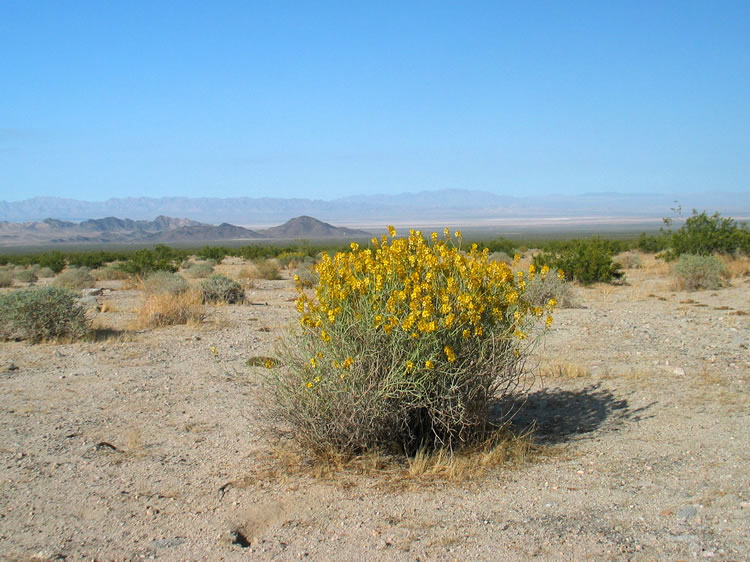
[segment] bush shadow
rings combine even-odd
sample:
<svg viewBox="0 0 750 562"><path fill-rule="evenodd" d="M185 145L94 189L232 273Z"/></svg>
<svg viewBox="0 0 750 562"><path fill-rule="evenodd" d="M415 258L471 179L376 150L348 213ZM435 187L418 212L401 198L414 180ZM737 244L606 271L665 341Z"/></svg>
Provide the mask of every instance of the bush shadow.
<svg viewBox="0 0 750 562"><path fill-rule="evenodd" d="M492 419L499 421L517 412L511 419L511 425L515 431L522 432L533 430L536 442L540 444L558 444L588 436L600 428L606 423L609 429L616 430L617 426L627 421L636 422L644 419L644 413L653 403L633 410L626 399L615 396L611 390L601 388L601 384L593 384L581 389L571 390L557 388L540 390L524 396L500 400L492 408Z"/></svg>

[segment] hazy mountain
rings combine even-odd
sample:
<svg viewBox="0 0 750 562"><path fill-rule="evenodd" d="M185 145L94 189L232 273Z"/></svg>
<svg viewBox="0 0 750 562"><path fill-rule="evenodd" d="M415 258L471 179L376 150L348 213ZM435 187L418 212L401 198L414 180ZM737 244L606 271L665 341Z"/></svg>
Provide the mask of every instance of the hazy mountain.
<svg viewBox="0 0 750 562"><path fill-rule="evenodd" d="M355 238L370 237L371 233L361 230L339 227L335 227L330 224L308 216L301 216L290 220L279 226L261 230L260 229L259 233L271 238L287 239L306 238L318 239L321 238Z"/></svg>
<svg viewBox="0 0 750 562"><path fill-rule="evenodd" d="M330 223L356 224L407 221L434 222L444 220L452 222L506 218L586 217L668 217L676 199L688 213L693 208L712 212L717 211L729 216L747 216L750 212L750 189L747 193L647 194L592 193L580 195L503 196L481 191L457 190L443 190L391 195L361 195L330 200L263 198L199 198L177 197L151 198L116 198L101 202L91 202L49 197L40 197L17 202L0 201L0 221L40 221L48 217L66 221L85 221L94 217L113 216L127 216L137 222L161 215L189 217L204 223L217 224L225 222L242 225L274 225L296 216L314 216Z"/></svg>
<svg viewBox="0 0 750 562"><path fill-rule="evenodd" d="M80 223L55 219L46 219L42 221L17 223L4 221L0 223L0 246L69 243L88 243L95 244L118 243L191 243L199 244L226 241L263 239L328 238L364 238L372 236L368 232L346 228L339 228L309 216L298 217L278 226L258 232L226 223L215 226L190 220L160 216L152 221L121 219L114 217L87 220Z"/></svg>

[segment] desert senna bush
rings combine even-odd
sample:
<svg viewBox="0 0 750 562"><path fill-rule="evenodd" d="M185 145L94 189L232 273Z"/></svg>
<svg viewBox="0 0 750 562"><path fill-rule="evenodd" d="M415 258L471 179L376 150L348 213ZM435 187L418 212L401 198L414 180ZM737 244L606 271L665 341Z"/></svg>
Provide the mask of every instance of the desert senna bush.
<svg viewBox="0 0 750 562"><path fill-rule="evenodd" d="M300 285L297 303L299 327L282 340L269 379L273 398L268 403L274 418L292 425L293 434L302 445L313 450L355 454L370 450L394 450L411 453L420 448L456 448L477 440L489 427L489 411L492 401L515 390L524 380L524 362L539 332L535 327L553 322L554 298L541 306L532 305L525 296L528 281L548 274L548 268L514 272L506 263L489 260L489 252L473 245L468 252L461 251L461 233L432 233L428 240L418 231L411 231L407 238L397 238L394 227L389 227L390 237L374 238L366 249L353 242L350 251L331 256L324 254L315 268L319 281L310 295Z"/></svg>

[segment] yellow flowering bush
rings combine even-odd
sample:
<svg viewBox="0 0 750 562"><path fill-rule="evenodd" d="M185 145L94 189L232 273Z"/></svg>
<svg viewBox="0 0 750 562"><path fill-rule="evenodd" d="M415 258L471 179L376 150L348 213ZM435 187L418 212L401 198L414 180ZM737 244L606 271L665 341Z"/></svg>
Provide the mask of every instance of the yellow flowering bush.
<svg viewBox="0 0 750 562"><path fill-rule="evenodd" d="M314 449L354 453L376 449L398 449L410 453L421 447L456 447L473 440L487 428L490 402L516 388L522 378L524 361L537 333L533 326L539 321L551 324L554 300L537 307L526 298L527 283L536 276L547 276L548 268L514 272L508 264L489 259L489 251L473 245L468 251L461 251L461 232L432 233L427 239L418 231L410 231L409 237L396 237L395 229L389 226L389 236L374 238L366 249L353 242L350 251L324 256L315 268L319 280L312 295L298 287L299 329L283 341L270 378L274 394L271 406L279 418L290 424L300 443Z"/></svg>

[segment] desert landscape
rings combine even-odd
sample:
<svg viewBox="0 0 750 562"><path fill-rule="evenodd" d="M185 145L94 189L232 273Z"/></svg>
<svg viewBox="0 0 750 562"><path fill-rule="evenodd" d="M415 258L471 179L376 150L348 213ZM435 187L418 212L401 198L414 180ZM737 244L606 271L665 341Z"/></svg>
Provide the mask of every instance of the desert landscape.
<svg viewBox="0 0 750 562"><path fill-rule="evenodd" d="M524 437L523 447L509 447L508 458L481 470L422 470L414 460L397 463L375 458L341 467L318 465L278 438L262 415L264 369L257 359L272 355L277 338L296 323L294 269L284 268L278 281L252 274L252 262L228 257L214 269L243 283L245 303L205 305L203 318L178 326L146 327L139 323L145 288L125 279L101 280L83 298L96 335L75 343L0 342L0 375L3 387L0 486L0 553L5 560L210 559L418 560L511 559L744 560L750 544L750 354L750 260L731 260L732 279L721 289L690 292L676 288L670 264L642 254L621 284L573 285L571 307L557 309L551 329L535 352L534 383L511 430Z"/></svg>

